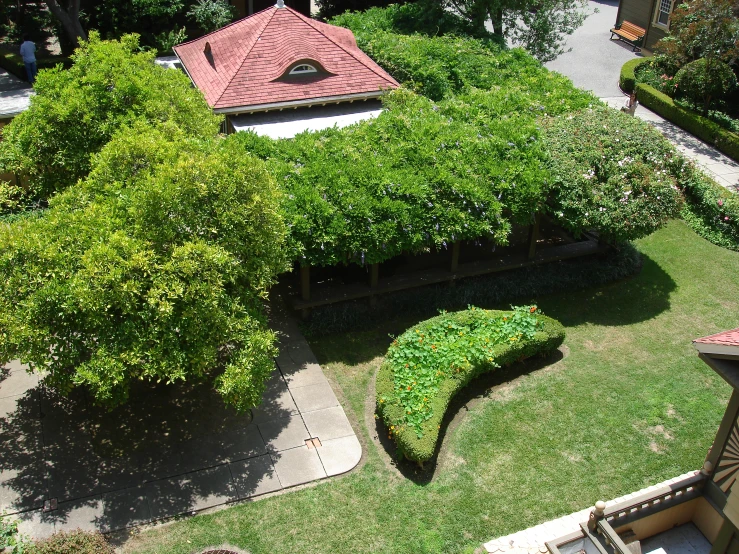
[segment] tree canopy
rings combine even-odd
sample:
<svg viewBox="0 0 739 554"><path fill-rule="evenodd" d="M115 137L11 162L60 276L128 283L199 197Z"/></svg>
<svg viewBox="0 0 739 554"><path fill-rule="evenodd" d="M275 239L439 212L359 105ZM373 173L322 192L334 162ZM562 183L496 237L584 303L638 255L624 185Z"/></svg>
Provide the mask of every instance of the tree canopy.
<svg viewBox="0 0 739 554"><path fill-rule="evenodd" d="M183 73L155 65L153 53L140 51L137 35L126 35L119 41L104 41L93 31L88 42L83 42L72 57L73 65L68 69L57 68L40 72L35 85L36 94L32 97L29 109L18 116L3 129L3 139L0 148L0 164L4 171L27 176L30 183L29 200L43 200L83 178L90 172L92 155L101 150L119 128L141 120L157 126L170 120L188 136L212 137L219 131L220 119L212 114L202 95Z"/></svg>
<svg viewBox="0 0 739 554"><path fill-rule="evenodd" d="M226 402L242 410L259 403L265 380L273 369L274 335L266 326L262 302L276 275L287 269L283 245L286 231L279 209L280 193L261 162L221 141L193 138L169 122L156 129L141 121L120 130L94 159L94 168L88 178L53 198L47 211L0 224L0 362L18 358L47 373L46 382L65 393L76 387L86 388L100 405L114 406L126 400L130 383L135 380L160 381L191 380L212 382Z"/></svg>

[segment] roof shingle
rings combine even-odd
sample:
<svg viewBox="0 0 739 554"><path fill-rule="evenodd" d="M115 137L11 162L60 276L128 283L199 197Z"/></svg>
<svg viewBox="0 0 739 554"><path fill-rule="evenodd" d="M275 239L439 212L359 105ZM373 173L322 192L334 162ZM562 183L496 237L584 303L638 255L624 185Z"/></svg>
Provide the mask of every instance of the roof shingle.
<svg viewBox="0 0 739 554"><path fill-rule="evenodd" d="M273 6L198 39L176 46L174 50L194 83L204 94L209 105L216 110L282 102L374 92L397 87L398 83L359 49L351 31L313 20L287 7L280 8ZM292 79L281 78L295 62L314 59L324 69L317 76ZM211 50L207 54L206 42Z"/></svg>

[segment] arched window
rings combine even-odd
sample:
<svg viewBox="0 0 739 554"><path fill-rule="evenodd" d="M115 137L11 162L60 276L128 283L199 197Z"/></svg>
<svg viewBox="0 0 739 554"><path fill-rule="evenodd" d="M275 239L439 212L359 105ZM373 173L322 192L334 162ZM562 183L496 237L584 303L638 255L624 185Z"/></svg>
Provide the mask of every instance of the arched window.
<svg viewBox="0 0 739 554"><path fill-rule="evenodd" d="M306 63L302 63L297 65L290 70L288 74L291 75L304 75L316 73L319 71L314 66Z"/></svg>

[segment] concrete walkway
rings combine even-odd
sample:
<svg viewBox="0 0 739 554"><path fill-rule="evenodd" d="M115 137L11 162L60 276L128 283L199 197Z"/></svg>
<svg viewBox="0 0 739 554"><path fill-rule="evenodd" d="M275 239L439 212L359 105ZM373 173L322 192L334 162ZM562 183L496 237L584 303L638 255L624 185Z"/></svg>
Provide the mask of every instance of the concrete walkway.
<svg viewBox="0 0 739 554"><path fill-rule="evenodd" d="M0 512L6 511L19 522L20 531L38 539L59 530L79 528L107 532L246 499L347 472L356 466L362 455L361 446L345 414L296 323L284 312L276 313L272 325L281 335L275 373L270 377L262 405L253 410L253 417L235 414L222 406L222 401L207 386L181 391L172 386L164 388L165 402L162 408L151 395L125 409L107 415L83 403L74 404L54 396L40 384L38 375L31 375L17 362L0 374ZM135 435L136 442L126 443L126 434Z"/></svg>
<svg viewBox="0 0 739 554"><path fill-rule="evenodd" d="M0 119L5 119L12 118L28 108L33 91L28 82L21 80L0 67Z"/></svg>
<svg viewBox="0 0 739 554"><path fill-rule="evenodd" d="M634 115L650 123L660 130L684 155L691 159L720 184L733 192L739 192L739 163L729 158L713 147L707 144L643 106L639 105ZM622 95L616 97L604 98L600 99L612 107L619 109L625 105L627 97Z"/></svg>
<svg viewBox="0 0 739 554"><path fill-rule="evenodd" d="M594 506L590 506L580 511L570 514L515 533L494 539L484 544L485 549L490 553L507 554L538 554L548 552L545 543L580 530L580 524L588 521L589 515ZM695 476L699 471L693 471L647 488L606 502L607 507L612 506L666 486L686 479Z"/></svg>

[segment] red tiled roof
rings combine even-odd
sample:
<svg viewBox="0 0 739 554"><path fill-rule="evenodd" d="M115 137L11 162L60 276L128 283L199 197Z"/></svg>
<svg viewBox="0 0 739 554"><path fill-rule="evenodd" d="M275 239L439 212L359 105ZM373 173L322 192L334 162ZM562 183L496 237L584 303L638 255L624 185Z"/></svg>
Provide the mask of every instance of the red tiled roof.
<svg viewBox="0 0 739 554"><path fill-rule="evenodd" d="M725 331L708 336L696 339L692 342L696 343L735 347L739 347L739 328L736 329Z"/></svg>
<svg viewBox="0 0 739 554"><path fill-rule="evenodd" d="M397 87L398 83L359 49L351 31L310 19L288 7L279 8L274 6L193 41L176 46L174 50L194 83L204 94L209 105L216 110L239 107L373 92ZM293 79L280 79L293 63L308 59L317 61L325 71L314 77L303 76ZM205 55L206 42L210 47L210 55Z"/></svg>

